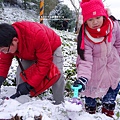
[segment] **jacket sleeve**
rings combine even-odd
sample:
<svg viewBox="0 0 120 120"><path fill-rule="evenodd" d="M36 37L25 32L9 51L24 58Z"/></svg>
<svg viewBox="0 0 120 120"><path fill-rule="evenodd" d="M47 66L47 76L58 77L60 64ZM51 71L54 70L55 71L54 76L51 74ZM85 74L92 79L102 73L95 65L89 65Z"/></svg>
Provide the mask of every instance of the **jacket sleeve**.
<svg viewBox="0 0 120 120"><path fill-rule="evenodd" d="M114 45L118 52L118 53L120 57L120 25L117 20L114 25L115 29L113 32L113 34L114 36L112 37L116 39Z"/></svg>
<svg viewBox="0 0 120 120"><path fill-rule="evenodd" d="M9 68L11 64L13 56L12 54L5 54L1 52L0 53L0 76L4 77L5 78L6 78L9 70Z"/></svg>
<svg viewBox="0 0 120 120"><path fill-rule="evenodd" d="M28 82L31 86L35 87L39 86L39 85L44 78L47 74L50 68L51 64L53 60L52 52L51 47L49 40L49 39L44 31L40 30L37 34L35 39L36 39L34 43L36 44L34 44L35 50L35 55L37 59L37 64L34 72L31 78L28 78Z"/></svg>
<svg viewBox="0 0 120 120"><path fill-rule="evenodd" d="M91 45L89 43L85 43L85 50L84 54L85 60L82 60L79 55L77 58L76 64L77 70L77 78L81 77L82 76L88 79L89 81L91 79L91 75L93 62L93 55L92 50L93 52L92 48L93 49Z"/></svg>

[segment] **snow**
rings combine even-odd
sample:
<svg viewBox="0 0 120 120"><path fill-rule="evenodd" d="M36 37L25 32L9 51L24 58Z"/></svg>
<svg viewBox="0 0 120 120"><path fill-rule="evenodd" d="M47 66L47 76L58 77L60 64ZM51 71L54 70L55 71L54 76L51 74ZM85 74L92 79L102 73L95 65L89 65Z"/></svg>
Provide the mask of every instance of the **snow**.
<svg viewBox="0 0 120 120"><path fill-rule="evenodd" d="M93 115L87 114L89 113L84 112L83 108L81 104L80 105L76 105L75 103L72 104L71 102L65 101L64 105L62 104L58 105L54 105L53 106L52 101L46 99L42 100L38 97L35 97L31 98L27 95L23 95L18 98L14 99L6 99L2 101L4 103L0 104L0 119L9 119L13 117L17 114L18 116L22 116L22 119L25 120L34 120L34 116L37 116L42 115L42 120L69 120L68 117L72 119L73 120L84 120L82 119L89 120L112 120L112 118L106 116L106 115L99 113L97 113ZM1 93L1 97L4 96L10 97L15 91L16 89L16 87L10 86L2 86Z"/></svg>
<svg viewBox="0 0 120 120"><path fill-rule="evenodd" d="M76 111L74 112L81 111L82 111L82 104L79 105L75 103L71 103L70 101L65 101L64 106L66 109L66 110L71 112L72 110L73 112Z"/></svg>
<svg viewBox="0 0 120 120"><path fill-rule="evenodd" d="M1 90L0 98L2 98L6 95L9 99L3 99L5 100L0 99L0 119L9 119L15 116L16 115L21 117L22 115L22 120L34 120L35 118L36 117L41 115L42 116L42 120L70 120L70 118L73 120L113 120L113 118L108 117L102 113L98 112L95 114L88 114L84 109L84 100L82 99L77 99L81 101L80 105L70 102L74 99L71 97L65 97L65 103L59 104L61 105L55 105L51 103L54 101L50 100L50 99L52 95L50 94L49 90L37 97L32 97L32 98L28 95L23 95L15 99L11 99L9 97L13 94L14 94L16 90L16 86L3 86L2 85ZM64 59L64 72L66 69L70 69L73 67L72 64L75 63L76 57L76 43L74 40L77 36L73 33L68 32L64 31L59 31L54 29L61 37L63 44L67 44L67 46L61 46L65 48L63 49ZM11 8L13 7L8 8L6 7L2 13L1 11L1 16L0 23L5 22L12 23L16 21L22 20L26 20L35 21L39 22L39 17L37 17L37 16L33 18L32 12L28 13L27 12L27 11L16 8ZM15 74L18 63L14 58L8 74L9 75L7 79L6 79L11 85L12 83L11 79L15 79ZM117 101L117 105L115 111L116 114L120 109L119 104L120 106L120 97L118 94ZM118 120L120 120L120 119L119 117L118 119L116 115L114 117ZM72 76L74 80L76 76Z"/></svg>

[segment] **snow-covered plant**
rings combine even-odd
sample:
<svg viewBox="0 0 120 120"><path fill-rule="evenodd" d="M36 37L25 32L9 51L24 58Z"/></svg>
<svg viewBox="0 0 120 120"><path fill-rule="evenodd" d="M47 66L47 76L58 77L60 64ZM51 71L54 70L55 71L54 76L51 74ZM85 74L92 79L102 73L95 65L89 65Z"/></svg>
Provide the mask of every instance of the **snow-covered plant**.
<svg viewBox="0 0 120 120"><path fill-rule="evenodd" d="M55 7L55 9L51 11L49 15L50 17L49 22L51 27L55 28L59 30L62 30L63 21L66 20L68 20L68 31L73 31L75 26L75 17L73 13L67 5L59 4Z"/></svg>

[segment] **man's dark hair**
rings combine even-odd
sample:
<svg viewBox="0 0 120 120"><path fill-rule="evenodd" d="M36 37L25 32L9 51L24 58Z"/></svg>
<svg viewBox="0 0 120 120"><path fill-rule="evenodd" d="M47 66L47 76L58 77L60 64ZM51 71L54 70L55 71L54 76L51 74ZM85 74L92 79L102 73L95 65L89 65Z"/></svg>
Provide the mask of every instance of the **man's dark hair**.
<svg viewBox="0 0 120 120"><path fill-rule="evenodd" d="M17 35L16 31L13 26L6 23L2 23L1 25L0 23L0 47L9 47L11 44L14 37L17 37Z"/></svg>

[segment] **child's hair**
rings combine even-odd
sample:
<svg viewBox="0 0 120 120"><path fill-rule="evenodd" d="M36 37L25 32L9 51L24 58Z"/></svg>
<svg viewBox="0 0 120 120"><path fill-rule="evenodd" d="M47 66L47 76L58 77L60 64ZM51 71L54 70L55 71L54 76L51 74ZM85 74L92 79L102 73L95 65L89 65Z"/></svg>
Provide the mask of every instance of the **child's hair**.
<svg viewBox="0 0 120 120"><path fill-rule="evenodd" d="M82 29L83 25L81 25L77 39L77 52L81 59L84 60L85 60L84 53L84 49L81 49L80 45L81 47L82 35ZM114 21L118 21L115 17L111 15L112 16L109 16L110 19ZM85 23L84 22L84 24L85 24Z"/></svg>
<svg viewBox="0 0 120 120"><path fill-rule="evenodd" d="M112 15L108 17L110 18L110 19L114 21L119 21Z"/></svg>
<svg viewBox="0 0 120 120"><path fill-rule="evenodd" d="M81 59L84 60L85 60L84 55L84 49L82 49L80 48L82 39L82 25L81 25L77 39L77 52Z"/></svg>
<svg viewBox="0 0 120 120"><path fill-rule="evenodd" d="M11 44L14 37L17 37L17 35L16 31L13 26L6 23L2 23L1 25L0 23L0 47L9 47Z"/></svg>

